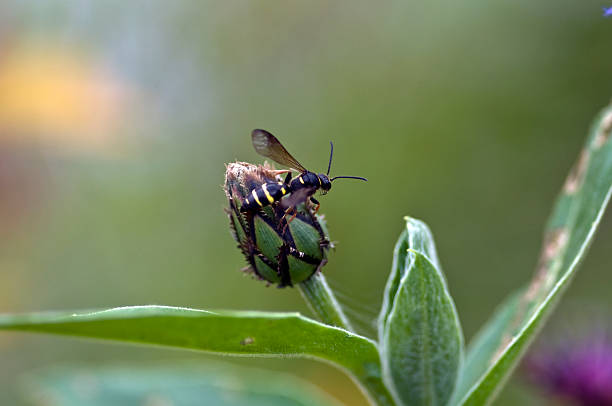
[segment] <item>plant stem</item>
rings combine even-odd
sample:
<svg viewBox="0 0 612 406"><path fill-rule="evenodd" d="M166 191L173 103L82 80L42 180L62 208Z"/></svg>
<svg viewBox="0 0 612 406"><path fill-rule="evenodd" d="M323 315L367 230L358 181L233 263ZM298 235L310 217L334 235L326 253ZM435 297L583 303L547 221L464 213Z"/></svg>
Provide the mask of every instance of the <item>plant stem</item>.
<svg viewBox="0 0 612 406"><path fill-rule="evenodd" d="M341 328L349 331L354 332L352 327L342 308L328 284L322 272L318 272L307 280L298 284L298 287L302 295L313 311L320 319L323 323ZM380 361L374 362L370 361L364 363L360 368L350 371L351 376L373 405L382 406L396 406L397 404L386 386L382 380L382 374Z"/></svg>
<svg viewBox="0 0 612 406"><path fill-rule="evenodd" d="M401 404L395 400L391 394L388 389L379 377L378 378L366 381L356 380L356 383L359 385L371 404L377 406L396 406Z"/></svg>
<svg viewBox="0 0 612 406"><path fill-rule="evenodd" d="M353 329L348 319L344 313L341 306L335 297L333 292L327 283L325 277L321 272L318 272L307 280L298 284L298 287L302 295L312 310L320 319L323 323L345 329L353 332Z"/></svg>

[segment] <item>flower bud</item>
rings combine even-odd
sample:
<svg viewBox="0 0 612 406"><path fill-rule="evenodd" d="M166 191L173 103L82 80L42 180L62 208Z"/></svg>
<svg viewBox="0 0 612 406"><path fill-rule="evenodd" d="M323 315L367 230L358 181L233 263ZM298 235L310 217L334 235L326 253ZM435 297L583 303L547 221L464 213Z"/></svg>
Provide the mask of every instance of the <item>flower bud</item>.
<svg viewBox="0 0 612 406"><path fill-rule="evenodd" d="M226 210L229 217L232 234L247 261L248 265L244 270L269 283L276 284L280 287L289 286L307 280L326 263L326 253L331 245L322 216L314 215L311 202L307 199L296 206L295 211L284 208L278 201L264 207L244 212L239 211L246 197L266 183L283 181L278 172L268 165L254 165L243 161L227 164L224 189L230 206Z"/></svg>

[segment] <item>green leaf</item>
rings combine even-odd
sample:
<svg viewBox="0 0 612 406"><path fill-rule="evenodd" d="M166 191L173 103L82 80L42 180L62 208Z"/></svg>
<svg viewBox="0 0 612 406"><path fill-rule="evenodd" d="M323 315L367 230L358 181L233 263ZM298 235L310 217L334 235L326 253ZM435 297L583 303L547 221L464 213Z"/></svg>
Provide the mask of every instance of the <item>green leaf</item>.
<svg viewBox="0 0 612 406"><path fill-rule="evenodd" d="M342 329L325 325L304 317L297 313L272 313L249 311L208 311L160 306L135 306L96 311L73 313L55 312L0 316L0 329L48 333L178 347L228 355L251 356L304 357L327 361L344 370L364 387L369 395L381 405L394 405L391 397L382 382L380 360L376 344L370 340Z"/></svg>
<svg viewBox="0 0 612 406"><path fill-rule="evenodd" d="M432 234L427 225L419 220L406 216L404 218L406 225L399 238L394 249L393 262L391 272L389 276L385 290L378 326L379 338L381 341L385 325L401 280L407 270L405 266L408 249L413 249L421 253L427 257L441 273L442 269L440 266Z"/></svg>
<svg viewBox="0 0 612 406"><path fill-rule="evenodd" d="M102 367L72 366L53 367L32 373L25 377L22 387L24 397L34 405L93 406L170 405L194 406L207 405L230 406L336 406L340 405L325 395L316 387L306 382L288 375L262 370L252 370L218 363L202 365L194 362L182 362L173 364L163 363L128 365L111 365Z"/></svg>
<svg viewBox="0 0 612 406"><path fill-rule="evenodd" d="M460 399L459 397L466 394L474 383L486 372L499 349L501 342L505 335L505 328L512 322L512 318L516 311L520 298L519 294L514 294L503 303L496 311L490 322L486 324L482 330L477 334L470 344L461 371L455 392L450 403L452 405L457 404Z"/></svg>
<svg viewBox="0 0 612 406"><path fill-rule="evenodd" d="M501 388L569 284L578 266L585 256L612 193L612 144L610 135L612 128L612 107L607 107L596 119L586 144L563 187L545 231L541 256L533 279L518 301L512 301L504 306L482 331L492 332L488 339L478 340L471 350L466 364L460 392L454 397L463 405L478 405L489 404ZM487 355L486 361L482 356L472 355L481 352Z"/></svg>
<svg viewBox="0 0 612 406"><path fill-rule="evenodd" d="M394 268L387 286L387 292L390 303L390 310L381 314L379 328L382 332L381 354L386 381L405 405L445 405L450 397L454 388L462 358L463 346L463 339L457 314L442 274L429 258L437 259L431 233L421 221L407 218L407 228L401 236L396 248ZM404 254L404 247L409 247Z"/></svg>

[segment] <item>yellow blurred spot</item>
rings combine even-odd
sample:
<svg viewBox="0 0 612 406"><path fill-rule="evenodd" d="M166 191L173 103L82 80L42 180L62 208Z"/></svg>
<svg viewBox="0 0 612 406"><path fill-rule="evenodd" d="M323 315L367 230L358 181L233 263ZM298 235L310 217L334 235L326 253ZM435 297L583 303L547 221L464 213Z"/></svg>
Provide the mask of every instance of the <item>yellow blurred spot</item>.
<svg viewBox="0 0 612 406"><path fill-rule="evenodd" d="M174 406L175 404L171 400L164 397L160 395L157 395L153 394L155 395L150 395L145 398L144 402L144 406Z"/></svg>
<svg viewBox="0 0 612 406"><path fill-rule="evenodd" d="M79 146L97 147L109 144L121 120L122 113L126 108L128 93L122 84L107 71L81 54L62 49L47 47L23 47L6 50L0 57L0 141L7 137L18 138L35 137L57 143Z"/></svg>

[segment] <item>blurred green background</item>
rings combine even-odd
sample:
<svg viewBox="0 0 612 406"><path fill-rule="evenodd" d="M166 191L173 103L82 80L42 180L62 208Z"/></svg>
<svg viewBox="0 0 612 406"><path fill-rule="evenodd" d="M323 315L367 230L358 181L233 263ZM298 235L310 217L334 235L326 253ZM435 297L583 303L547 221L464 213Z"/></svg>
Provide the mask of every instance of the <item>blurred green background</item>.
<svg viewBox="0 0 612 406"><path fill-rule="evenodd" d="M364 333L374 336L373 323L390 266L392 249L407 214L427 221L435 234L442 263L468 340L507 294L529 280L538 255L541 232L553 201L584 140L592 118L612 97L612 20L601 17L601 1L410 1L269 2L259 1L5 1L0 4L0 312L18 312L51 309L76 309L143 304L159 304L195 307L309 312L296 290L267 287L238 271L245 263L229 234L222 189L225 163L236 159L260 163L248 136L254 127L272 131L309 170L324 171L332 139L336 146L332 175L364 175L370 182L336 182L331 193L320 200L337 247L324 271ZM43 336L1 334L0 404L23 404L14 386L24 372L61 362L86 362L96 366L113 361L194 359L205 363L219 358L192 353ZM558 313L584 306L609 311L611 216L606 216L590 253ZM232 360L228 362L284 371L311 381L349 406L366 404L350 380L329 366L302 360ZM536 393L516 377L499 398L496 405L541 404Z"/></svg>

